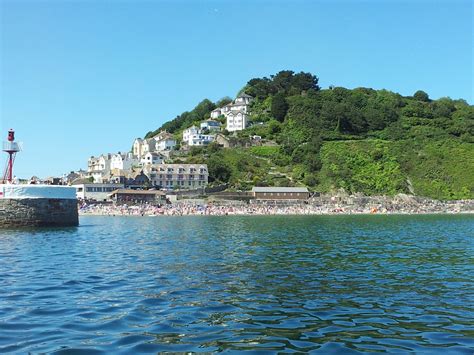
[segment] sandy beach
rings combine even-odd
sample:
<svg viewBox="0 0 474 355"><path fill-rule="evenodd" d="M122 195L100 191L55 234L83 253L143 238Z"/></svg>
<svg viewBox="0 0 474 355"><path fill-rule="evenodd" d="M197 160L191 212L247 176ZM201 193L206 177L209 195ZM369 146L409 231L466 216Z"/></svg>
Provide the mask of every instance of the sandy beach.
<svg viewBox="0 0 474 355"><path fill-rule="evenodd" d="M138 216L185 216L190 215L195 216L256 215L329 215L352 214L444 214L474 213L474 201L470 200L456 201L441 201L421 199L417 200L413 199L405 201L383 197L380 198L367 198L365 202L350 200L334 201L330 200L326 201L316 200L297 203L278 203L271 201L245 204L238 201L214 202L207 202L203 201L197 202L188 201L162 205L155 205L143 204L131 205L123 204L119 205L109 204L82 203L79 209L80 215Z"/></svg>

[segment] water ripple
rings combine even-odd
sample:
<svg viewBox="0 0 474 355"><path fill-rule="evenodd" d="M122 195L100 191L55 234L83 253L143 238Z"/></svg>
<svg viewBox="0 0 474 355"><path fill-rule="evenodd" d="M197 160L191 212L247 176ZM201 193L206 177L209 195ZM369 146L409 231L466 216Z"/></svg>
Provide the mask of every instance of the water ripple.
<svg viewBox="0 0 474 355"><path fill-rule="evenodd" d="M311 217L164 217L155 218L124 217L84 217L79 228L0 231L0 352L21 352L70 354L117 353L251 351L258 353L297 352L356 354L372 352L472 353L474 349L474 286L471 276L474 272L474 218L470 216L315 216Z"/></svg>

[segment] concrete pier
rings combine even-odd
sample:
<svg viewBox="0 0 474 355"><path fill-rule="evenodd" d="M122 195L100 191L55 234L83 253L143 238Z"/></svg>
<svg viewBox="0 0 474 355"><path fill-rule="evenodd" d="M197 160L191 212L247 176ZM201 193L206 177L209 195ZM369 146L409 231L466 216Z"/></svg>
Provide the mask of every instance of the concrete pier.
<svg viewBox="0 0 474 355"><path fill-rule="evenodd" d="M63 186L37 185L4 185L0 184L0 228L39 226L75 226L79 225L76 192L75 188Z"/></svg>

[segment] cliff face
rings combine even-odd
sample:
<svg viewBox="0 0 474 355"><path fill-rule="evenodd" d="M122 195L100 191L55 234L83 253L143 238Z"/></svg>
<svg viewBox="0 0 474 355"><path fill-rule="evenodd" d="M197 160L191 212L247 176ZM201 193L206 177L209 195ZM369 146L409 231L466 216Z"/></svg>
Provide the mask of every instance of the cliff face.
<svg viewBox="0 0 474 355"><path fill-rule="evenodd" d="M54 226L76 226L79 224L77 204L77 200L73 199L43 199L39 198L31 199L15 199L5 198L0 200L0 228L21 227Z"/></svg>

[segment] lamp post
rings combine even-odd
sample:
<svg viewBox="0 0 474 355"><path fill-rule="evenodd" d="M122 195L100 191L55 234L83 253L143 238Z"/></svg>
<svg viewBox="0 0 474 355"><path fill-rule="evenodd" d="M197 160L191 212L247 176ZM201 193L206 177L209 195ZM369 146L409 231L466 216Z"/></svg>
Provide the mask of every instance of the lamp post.
<svg viewBox="0 0 474 355"><path fill-rule="evenodd" d="M7 181L9 183L13 183L13 166L16 154L16 153L20 151L20 146L15 140L15 133L13 129L8 130L8 136L7 141L3 141L3 151L9 155L7 164L3 178L3 181Z"/></svg>

